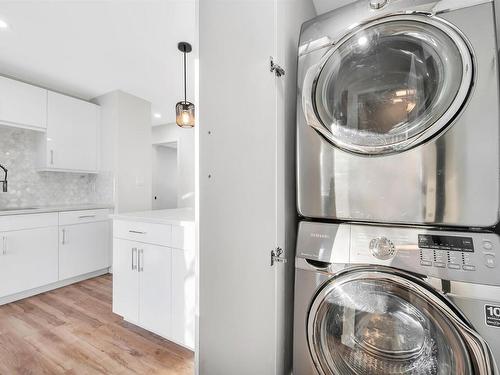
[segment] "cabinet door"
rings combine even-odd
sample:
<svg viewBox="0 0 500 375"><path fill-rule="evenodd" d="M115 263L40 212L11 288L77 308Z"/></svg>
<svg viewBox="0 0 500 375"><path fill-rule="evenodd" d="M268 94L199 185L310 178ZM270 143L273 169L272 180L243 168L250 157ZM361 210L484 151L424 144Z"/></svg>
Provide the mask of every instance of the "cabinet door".
<svg viewBox="0 0 500 375"><path fill-rule="evenodd" d="M131 241L119 239L115 238L113 244L113 312L124 317L124 319L132 323L139 324L139 278L137 264L138 266L138 249L142 244Z"/></svg>
<svg viewBox="0 0 500 375"><path fill-rule="evenodd" d="M109 252L108 248L109 244L109 221L96 222L81 224L62 226L60 234L59 261L59 279L61 280L104 269L109 267Z"/></svg>
<svg viewBox="0 0 500 375"><path fill-rule="evenodd" d="M48 94L48 109L47 142L46 154L48 168L79 171L96 171L98 167L97 163L98 137L98 128L100 117L100 110L98 106L84 101L49 91Z"/></svg>
<svg viewBox="0 0 500 375"><path fill-rule="evenodd" d="M6 296L38 287L58 281L58 227L43 228L8 232L0 232L0 297Z"/></svg>
<svg viewBox="0 0 500 375"><path fill-rule="evenodd" d="M176 342L193 349L195 344L195 269L194 250L172 249L172 339Z"/></svg>
<svg viewBox="0 0 500 375"><path fill-rule="evenodd" d="M171 249L167 247L145 244L139 249L139 262L140 296L139 311L140 325L164 337L170 337L171 331Z"/></svg>
<svg viewBox="0 0 500 375"><path fill-rule="evenodd" d="M47 90L4 77L0 77L0 123L19 127L45 130L47 126Z"/></svg>

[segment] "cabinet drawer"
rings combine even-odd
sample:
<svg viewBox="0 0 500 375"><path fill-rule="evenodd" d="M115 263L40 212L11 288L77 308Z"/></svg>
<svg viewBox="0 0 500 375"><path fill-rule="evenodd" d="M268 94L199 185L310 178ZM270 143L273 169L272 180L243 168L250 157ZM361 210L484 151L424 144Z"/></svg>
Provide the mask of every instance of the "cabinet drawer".
<svg viewBox="0 0 500 375"><path fill-rule="evenodd" d="M115 237L135 241L163 246L171 246L171 225L167 225L120 220L115 220L113 231Z"/></svg>
<svg viewBox="0 0 500 375"><path fill-rule="evenodd" d="M98 209L96 210L91 210L73 211L63 212L59 213L59 225L68 225L86 223L91 222L104 221L109 219L109 209Z"/></svg>
<svg viewBox="0 0 500 375"><path fill-rule="evenodd" d="M15 215L0 216L0 231L10 231L27 229L40 228L54 226L58 225L58 213L43 213L39 214Z"/></svg>

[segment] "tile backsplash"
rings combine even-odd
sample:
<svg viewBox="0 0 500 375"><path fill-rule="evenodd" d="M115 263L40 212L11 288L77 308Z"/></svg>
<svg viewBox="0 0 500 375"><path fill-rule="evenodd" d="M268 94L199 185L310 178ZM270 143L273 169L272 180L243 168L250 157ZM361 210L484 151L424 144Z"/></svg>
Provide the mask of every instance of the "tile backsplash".
<svg viewBox="0 0 500 375"><path fill-rule="evenodd" d="M33 207L74 204L103 203L108 204L113 202L113 176L108 173L96 175L55 172L37 172L37 147L39 138L41 134L35 131L4 127L0 127L0 163L8 169L8 192L3 194L0 190L0 208ZM0 179L3 179L3 171L0 170Z"/></svg>

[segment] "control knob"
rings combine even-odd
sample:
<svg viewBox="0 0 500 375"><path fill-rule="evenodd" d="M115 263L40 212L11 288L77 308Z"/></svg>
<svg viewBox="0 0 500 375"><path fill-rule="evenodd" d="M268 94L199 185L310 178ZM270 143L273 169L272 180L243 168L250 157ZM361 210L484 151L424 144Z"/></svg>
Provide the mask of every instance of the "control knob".
<svg viewBox="0 0 500 375"><path fill-rule="evenodd" d="M379 9L386 5L387 4L387 0L370 0L370 7L373 9Z"/></svg>
<svg viewBox="0 0 500 375"><path fill-rule="evenodd" d="M395 256L395 247L392 241L385 237L380 237L371 240L369 246L371 252L374 257L381 260L387 260Z"/></svg>

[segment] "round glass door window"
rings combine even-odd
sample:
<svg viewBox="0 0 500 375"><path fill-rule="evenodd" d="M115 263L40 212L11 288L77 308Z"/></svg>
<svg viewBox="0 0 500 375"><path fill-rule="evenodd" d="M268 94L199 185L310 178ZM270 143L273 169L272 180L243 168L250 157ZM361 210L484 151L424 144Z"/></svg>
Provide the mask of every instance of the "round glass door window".
<svg viewBox="0 0 500 375"><path fill-rule="evenodd" d="M404 282L392 282L388 276L375 279L360 277L345 281L339 281L323 289L311 309L308 325L309 347L318 371L322 374L347 375L389 375L394 374L433 375L473 374L473 370L467 347L457 327L434 305L417 293L413 293Z"/></svg>
<svg viewBox="0 0 500 375"><path fill-rule="evenodd" d="M472 80L472 65L471 52L458 32L448 24L427 16L395 16L368 25L346 38L328 52L321 63L321 68L314 81L312 103L317 117L326 130L323 134L335 145L347 151L364 154L383 154L404 150L421 143L447 126L460 111L468 95Z"/></svg>

